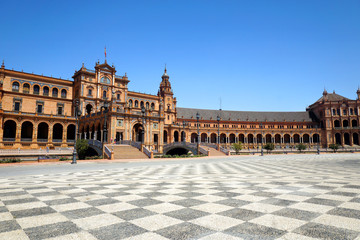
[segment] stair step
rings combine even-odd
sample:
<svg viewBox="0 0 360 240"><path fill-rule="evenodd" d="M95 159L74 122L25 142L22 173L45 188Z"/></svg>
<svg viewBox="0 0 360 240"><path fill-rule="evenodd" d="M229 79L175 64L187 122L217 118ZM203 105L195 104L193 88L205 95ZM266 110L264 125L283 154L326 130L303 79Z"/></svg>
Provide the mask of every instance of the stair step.
<svg viewBox="0 0 360 240"><path fill-rule="evenodd" d="M132 146L128 145L108 145L108 146L109 149L113 149L114 153L114 158L117 159L145 159L149 158L143 153L136 148Z"/></svg>

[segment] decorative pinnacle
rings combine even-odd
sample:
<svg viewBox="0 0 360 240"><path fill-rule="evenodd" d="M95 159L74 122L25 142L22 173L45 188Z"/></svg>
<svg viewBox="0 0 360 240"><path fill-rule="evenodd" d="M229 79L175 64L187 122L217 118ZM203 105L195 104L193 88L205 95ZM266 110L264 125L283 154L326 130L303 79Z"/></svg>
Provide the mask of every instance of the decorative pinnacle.
<svg viewBox="0 0 360 240"><path fill-rule="evenodd" d="M165 63L165 68L164 72L167 73L166 65Z"/></svg>
<svg viewBox="0 0 360 240"><path fill-rule="evenodd" d="M4 62L4 58L2 62L1 68L5 68Z"/></svg>

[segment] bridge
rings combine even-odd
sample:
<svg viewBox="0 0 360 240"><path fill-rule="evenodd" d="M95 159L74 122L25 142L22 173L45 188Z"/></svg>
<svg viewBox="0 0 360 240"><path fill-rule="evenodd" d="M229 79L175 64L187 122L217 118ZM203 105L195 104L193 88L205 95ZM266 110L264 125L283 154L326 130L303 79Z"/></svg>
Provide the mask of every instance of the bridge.
<svg viewBox="0 0 360 240"><path fill-rule="evenodd" d="M177 154L179 155L186 154L190 151L191 152L195 155L198 154L197 151L197 143L181 142L172 142L174 143L166 144L164 145L163 149L163 153L165 154L169 154L173 155ZM200 153L199 154L209 155L208 154L208 150L207 150L202 146L201 145L199 149Z"/></svg>

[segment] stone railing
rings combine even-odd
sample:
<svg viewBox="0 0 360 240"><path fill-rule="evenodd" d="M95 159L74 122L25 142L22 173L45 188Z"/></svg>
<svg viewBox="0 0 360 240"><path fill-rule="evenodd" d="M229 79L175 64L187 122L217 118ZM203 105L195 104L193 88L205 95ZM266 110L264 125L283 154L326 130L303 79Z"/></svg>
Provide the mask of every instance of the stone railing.
<svg viewBox="0 0 360 240"><path fill-rule="evenodd" d="M108 155L106 156L110 159L112 159L112 151L108 148L109 147L105 145L104 147L104 151L105 155Z"/></svg>
<svg viewBox="0 0 360 240"><path fill-rule="evenodd" d="M143 146L143 153L146 154L149 158L153 158L153 152L148 149L147 147Z"/></svg>

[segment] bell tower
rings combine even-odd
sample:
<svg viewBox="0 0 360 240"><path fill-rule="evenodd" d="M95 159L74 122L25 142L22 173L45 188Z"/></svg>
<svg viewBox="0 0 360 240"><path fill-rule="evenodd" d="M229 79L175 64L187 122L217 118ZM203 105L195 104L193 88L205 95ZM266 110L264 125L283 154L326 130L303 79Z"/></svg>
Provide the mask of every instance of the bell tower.
<svg viewBox="0 0 360 240"><path fill-rule="evenodd" d="M173 93L167 72L166 65L165 67L164 73L162 76L162 81L160 84L160 88L158 92L158 96L162 97L164 115L165 117L165 124L171 124L175 122L176 120L176 98L173 97Z"/></svg>

